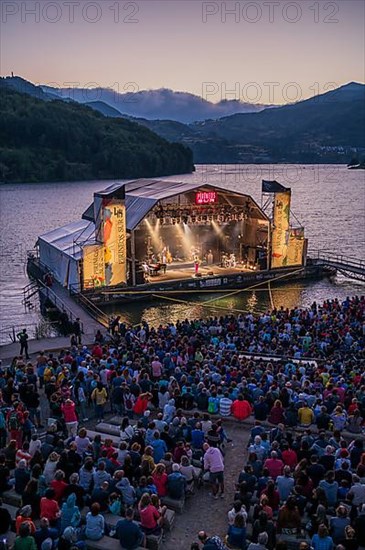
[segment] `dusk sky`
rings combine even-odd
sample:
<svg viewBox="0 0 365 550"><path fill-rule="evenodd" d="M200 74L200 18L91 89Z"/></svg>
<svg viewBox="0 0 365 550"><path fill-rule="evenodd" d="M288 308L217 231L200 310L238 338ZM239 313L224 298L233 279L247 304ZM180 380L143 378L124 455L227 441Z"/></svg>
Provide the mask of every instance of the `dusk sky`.
<svg viewBox="0 0 365 550"><path fill-rule="evenodd" d="M36 83L59 85L112 87L118 91L166 88L195 93L215 102L221 99L239 99L261 103L284 103L306 98L351 81L364 82L364 2L360 0L269 2L262 0L254 2L202 2L197 0L120 2L107 0L97 2L65 0L32 2L2 0L1 5L1 75L15 74Z"/></svg>

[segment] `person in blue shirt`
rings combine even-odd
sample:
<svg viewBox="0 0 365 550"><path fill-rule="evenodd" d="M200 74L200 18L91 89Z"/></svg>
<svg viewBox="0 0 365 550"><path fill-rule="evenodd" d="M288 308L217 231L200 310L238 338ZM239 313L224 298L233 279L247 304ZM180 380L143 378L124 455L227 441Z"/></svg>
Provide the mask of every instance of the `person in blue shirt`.
<svg viewBox="0 0 365 550"><path fill-rule="evenodd" d="M246 546L246 529L245 522L244 518L242 514L237 514L234 521L234 525L229 525L227 536L227 542L229 546L240 549L245 550Z"/></svg>
<svg viewBox="0 0 365 550"><path fill-rule="evenodd" d="M203 444L205 440L205 435L202 429L201 428L201 424L199 421L196 425L196 428L192 430L191 435L191 442L193 449L197 449L201 450L203 446Z"/></svg>
<svg viewBox="0 0 365 550"><path fill-rule="evenodd" d="M134 519L134 512L132 508L127 508L125 514L125 518L117 522L116 529L116 535L120 542L121 546L127 550L135 550L140 547L145 547L145 535L137 523L133 521Z"/></svg>
<svg viewBox="0 0 365 550"><path fill-rule="evenodd" d="M168 450L165 441L160 438L160 435L158 431L155 431L153 435L153 439L150 444L152 446L153 450L153 456L155 464L159 463L160 461Z"/></svg>
<svg viewBox="0 0 365 550"><path fill-rule="evenodd" d="M104 518L100 513L100 508L99 504L95 502L91 507L91 511L87 513L86 518L85 536L88 539L96 541L101 539L104 535L105 529L105 522Z"/></svg>
<svg viewBox="0 0 365 550"><path fill-rule="evenodd" d="M312 541L312 546L313 550L333 550L334 545L332 539L329 535L327 527L323 524L321 524L318 529L318 533L313 536Z"/></svg>

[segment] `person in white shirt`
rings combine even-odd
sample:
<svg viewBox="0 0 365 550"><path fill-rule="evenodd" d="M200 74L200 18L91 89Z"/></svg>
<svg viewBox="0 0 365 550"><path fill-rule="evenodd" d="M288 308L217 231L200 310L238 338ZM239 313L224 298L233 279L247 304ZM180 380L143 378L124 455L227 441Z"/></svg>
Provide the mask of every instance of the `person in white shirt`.
<svg viewBox="0 0 365 550"><path fill-rule="evenodd" d="M219 406L219 411L221 416L225 416L226 417L230 415L231 413L231 407L233 402L229 397L229 395L227 391L222 399L220 399Z"/></svg>
<svg viewBox="0 0 365 550"><path fill-rule="evenodd" d="M241 501L237 500L233 502L233 507L228 513L228 521L229 525L233 525L235 520L235 517L239 514L243 516L245 524L246 522L247 524L247 518L248 516L245 505L241 504Z"/></svg>

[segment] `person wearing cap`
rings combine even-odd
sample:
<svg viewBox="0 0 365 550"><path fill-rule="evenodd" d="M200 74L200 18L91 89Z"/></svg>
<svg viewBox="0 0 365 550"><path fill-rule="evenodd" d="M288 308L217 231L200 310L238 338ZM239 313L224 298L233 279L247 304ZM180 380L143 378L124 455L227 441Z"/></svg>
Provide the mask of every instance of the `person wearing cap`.
<svg viewBox="0 0 365 550"><path fill-rule="evenodd" d="M35 525L32 519L32 509L31 505L27 505L22 507L19 511L19 513L16 518L15 525L16 530L16 534L19 535L20 526L24 523L26 522L28 523L30 527L30 531L32 535L35 533L36 529Z"/></svg>

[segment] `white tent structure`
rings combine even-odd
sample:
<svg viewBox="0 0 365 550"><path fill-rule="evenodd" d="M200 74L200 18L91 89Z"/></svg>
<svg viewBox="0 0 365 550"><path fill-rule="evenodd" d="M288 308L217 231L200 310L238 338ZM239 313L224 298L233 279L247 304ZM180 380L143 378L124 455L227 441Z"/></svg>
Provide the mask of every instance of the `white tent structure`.
<svg viewBox="0 0 365 550"><path fill-rule="evenodd" d="M37 244L39 248L39 254L42 264L52 272L53 276L59 283L68 288L79 283L79 263L82 258L82 248L87 244L95 244L95 223L85 220L80 220L51 231L39 237Z"/></svg>

